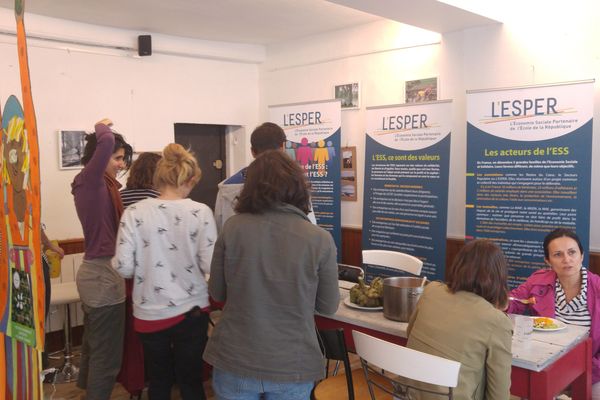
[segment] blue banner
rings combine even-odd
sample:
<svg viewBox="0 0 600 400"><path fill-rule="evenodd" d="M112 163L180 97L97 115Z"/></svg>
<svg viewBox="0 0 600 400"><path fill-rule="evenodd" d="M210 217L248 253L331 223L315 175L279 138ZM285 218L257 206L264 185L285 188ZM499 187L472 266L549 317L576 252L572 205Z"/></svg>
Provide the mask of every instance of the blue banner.
<svg viewBox="0 0 600 400"><path fill-rule="evenodd" d="M536 270L544 267L543 238L553 229L563 227L576 231L581 240L586 258L589 248L592 126L593 104L593 84L588 82L548 86L474 92L468 94L466 226L466 239L487 238L495 241L501 246L509 262L509 287L516 287Z"/></svg>
<svg viewBox="0 0 600 400"><path fill-rule="evenodd" d="M339 99L317 102L270 106L270 120L283 128L286 134L285 152L305 169L312 188L311 195L311 200L315 218L318 225L331 233L338 249L338 262L341 257L341 211L340 202L341 198L340 181L341 170L340 152L341 130L341 108Z"/></svg>
<svg viewBox="0 0 600 400"><path fill-rule="evenodd" d="M365 152L365 188L363 218L362 249L380 249L398 251L415 256L423 261L422 275L432 280L443 280L445 271L446 237L450 143L451 105L449 101L367 109L367 128ZM376 276L395 276L403 274L396 270L366 265L366 274L369 281Z"/></svg>

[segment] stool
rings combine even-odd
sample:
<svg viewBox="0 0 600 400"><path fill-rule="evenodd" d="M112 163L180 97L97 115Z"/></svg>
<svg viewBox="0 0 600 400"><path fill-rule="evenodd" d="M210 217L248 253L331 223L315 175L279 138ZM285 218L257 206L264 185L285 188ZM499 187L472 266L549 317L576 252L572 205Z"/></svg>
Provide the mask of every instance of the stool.
<svg viewBox="0 0 600 400"><path fill-rule="evenodd" d="M64 306L65 313L64 326L65 345L63 353L64 360L63 365L59 368L55 376L55 383L64 383L76 381L79 373L79 368L73 362L74 356L72 352L71 333L71 326L70 309L69 305L80 301L79 294L75 282L62 283L52 284L51 289L51 296L50 305L60 305Z"/></svg>

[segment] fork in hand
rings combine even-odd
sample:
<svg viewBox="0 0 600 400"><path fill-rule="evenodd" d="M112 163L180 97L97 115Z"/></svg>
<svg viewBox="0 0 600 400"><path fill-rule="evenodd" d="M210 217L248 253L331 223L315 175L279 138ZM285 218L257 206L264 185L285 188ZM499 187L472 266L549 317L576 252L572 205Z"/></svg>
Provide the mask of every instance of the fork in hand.
<svg viewBox="0 0 600 400"><path fill-rule="evenodd" d="M517 301L523 304L536 304L536 300L534 296L531 297L527 299L521 299L513 297L509 297L509 300L512 301Z"/></svg>

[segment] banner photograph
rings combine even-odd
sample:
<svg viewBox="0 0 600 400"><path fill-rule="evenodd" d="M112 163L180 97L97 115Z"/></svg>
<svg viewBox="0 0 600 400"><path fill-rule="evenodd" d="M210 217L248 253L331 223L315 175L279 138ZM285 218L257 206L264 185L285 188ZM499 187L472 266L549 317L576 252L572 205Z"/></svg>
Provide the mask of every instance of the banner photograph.
<svg viewBox="0 0 600 400"><path fill-rule="evenodd" d="M340 255L341 244L340 175L341 164L340 159L341 113L340 100L329 100L318 102L269 106L270 121L276 123L284 129L286 135L285 152L304 168L311 185L311 200L314 213L318 225L331 233L338 249L338 259Z"/></svg>
<svg viewBox="0 0 600 400"><path fill-rule="evenodd" d="M451 131L451 101L371 108L367 108L367 125L365 155L365 171L362 248L401 251L423 260L422 274L432 280L443 280L445 267L448 185L448 173ZM368 266L367 277L398 275L398 271L386 270L380 267Z"/></svg>
<svg viewBox="0 0 600 400"><path fill-rule="evenodd" d="M536 270L545 266L542 242L546 234L555 228L562 227L576 231L585 249L589 249L592 126L593 106L593 82L575 82L555 85L467 92L467 148L466 239L489 238L500 244L509 261L509 285L514 287L521 283Z"/></svg>

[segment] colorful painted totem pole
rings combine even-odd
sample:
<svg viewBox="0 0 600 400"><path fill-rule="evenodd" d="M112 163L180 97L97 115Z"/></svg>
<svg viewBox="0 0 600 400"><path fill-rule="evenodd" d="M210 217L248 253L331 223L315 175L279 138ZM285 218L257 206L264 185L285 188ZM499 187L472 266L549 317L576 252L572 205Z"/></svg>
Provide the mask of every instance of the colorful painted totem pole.
<svg viewBox="0 0 600 400"><path fill-rule="evenodd" d="M40 357L44 344L44 284L41 259L40 188L39 153L36 121L30 83L26 38L24 24L24 0L15 0L18 56L22 93L23 108L15 96L9 97L1 114L1 177L2 187L0 191L0 398L8 400L35 400L43 398L40 380Z"/></svg>

